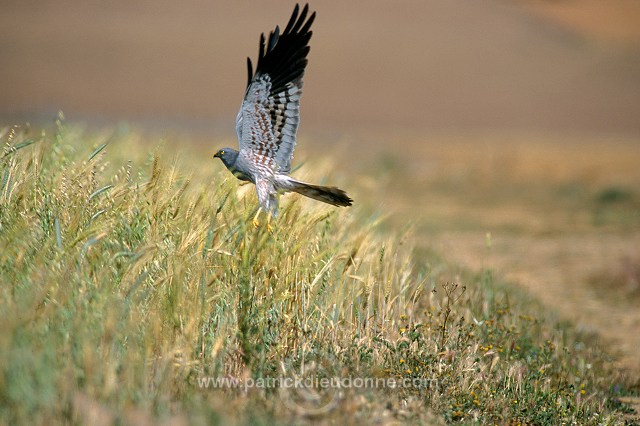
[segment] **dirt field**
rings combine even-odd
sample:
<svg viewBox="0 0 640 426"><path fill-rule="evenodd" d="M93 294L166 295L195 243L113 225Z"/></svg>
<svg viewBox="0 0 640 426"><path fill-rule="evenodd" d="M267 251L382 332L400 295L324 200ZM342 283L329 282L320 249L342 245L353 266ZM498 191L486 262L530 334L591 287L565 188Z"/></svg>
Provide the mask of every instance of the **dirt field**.
<svg viewBox="0 0 640 426"><path fill-rule="evenodd" d="M318 10L303 103L303 131L350 132L360 129L433 131L471 129L505 129L592 132L640 132L637 112L640 108L640 55L637 25L621 25L618 20L640 22L635 1L610 1L604 13L596 1L588 2L590 14L575 2L447 1L372 1L364 2L323 2L313 6ZM187 127L230 134L246 80L245 57L257 55L258 33L286 23L293 3L274 0L259 2L188 1L46 1L5 2L0 19L0 116L51 119L61 108L70 119L89 119L101 122L123 119L145 121L155 127L183 124ZM632 28L627 42L603 41L601 28ZM553 23L567 21L567 10L577 10L575 25L566 26ZM579 26L582 32L572 32L572 26Z"/></svg>

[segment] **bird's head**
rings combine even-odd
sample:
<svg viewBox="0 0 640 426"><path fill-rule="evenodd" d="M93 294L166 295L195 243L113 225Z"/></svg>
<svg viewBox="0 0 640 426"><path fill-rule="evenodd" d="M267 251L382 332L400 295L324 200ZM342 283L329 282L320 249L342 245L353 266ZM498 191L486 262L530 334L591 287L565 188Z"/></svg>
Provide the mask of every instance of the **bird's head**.
<svg viewBox="0 0 640 426"><path fill-rule="evenodd" d="M230 168L235 162L238 155L238 151L234 149L230 148L223 148L214 153L214 158L220 158L227 168Z"/></svg>

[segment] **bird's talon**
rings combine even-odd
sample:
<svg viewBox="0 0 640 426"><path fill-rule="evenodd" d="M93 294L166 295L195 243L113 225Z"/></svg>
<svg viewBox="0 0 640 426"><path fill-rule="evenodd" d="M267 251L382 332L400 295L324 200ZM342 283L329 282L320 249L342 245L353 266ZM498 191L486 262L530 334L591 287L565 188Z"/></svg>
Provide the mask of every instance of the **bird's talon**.
<svg viewBox="0 0 640 426"><path fill-rule="evenodd" d="M272 234L274 230L272 226L270 226L272 225L268 223L267 225L267 229L270 234Z"/></svg>
<svg viewBox="0 0 640 426"><path fill-rule="evenodd" d="M253 223L254 228L259 228L260 224L258 220L257 219L253 219L252 223Z"/></svg>

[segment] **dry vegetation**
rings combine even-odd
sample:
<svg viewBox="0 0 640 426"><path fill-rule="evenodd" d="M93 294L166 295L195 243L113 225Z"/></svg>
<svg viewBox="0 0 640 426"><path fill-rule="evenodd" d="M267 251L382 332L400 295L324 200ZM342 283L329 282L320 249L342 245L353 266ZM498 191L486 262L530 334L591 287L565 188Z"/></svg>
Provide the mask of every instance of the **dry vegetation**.
<svg viewBox="0 0 640 426"><path fill-rule="evenodd" d="M348 210L326 208L291 195L285 198L272 234L250 224L257 205L252 186L238 187L237 181L196 148L175 153L127 131L92 133L58 122L56 128L42 133L10 126L1 131L4 150L0 163L0 304L4 319L0 325L0 424L141 424L282 423L311 421L363 423L400 421L430 423L473 421L521 424L618 424L629 409L617 399L626 392L625 382L611 369L609 356L569 324L561 323L525 295L498 282L490 271L455 273L437 253L413 250L410 236L381 230L379 215L357 196L358 206ZM240 381L301 376L428 379L429 386L400 388L217 389L201 385L203 377L221 377ZM352 178L350 188L364 187Z"/></svg>

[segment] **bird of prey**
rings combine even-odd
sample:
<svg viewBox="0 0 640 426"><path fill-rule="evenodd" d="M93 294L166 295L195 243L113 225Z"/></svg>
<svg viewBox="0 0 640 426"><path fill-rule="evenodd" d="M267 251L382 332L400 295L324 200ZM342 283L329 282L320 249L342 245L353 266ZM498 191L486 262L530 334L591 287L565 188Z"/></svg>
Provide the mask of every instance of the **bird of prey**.
<svg viewBox="0 0 640 426"><path fill-rule="evenodd" d="M255 183L260 206L253 220L254 226L258 226L258 217L262 209L272 214L268 216L268 227L272 215L276 216L278 205L277 194L290 191L336 206L350 206L353 200L340 188L315 185L299 181L289 176L299 121L299 104L302 91L304 70L308 62L309 42L312 35L310 29L315 17L315 11L309 16L308 4L301 10L297 4L282 34L278 26L265 38L263 33L260 38L258 58L254 74L251 59L247 57L248 73L248 83L242 104L236 119L236 130L240 149L225 148L218 150L214 156L221 159L224 164L238 179Z"/></svg>

